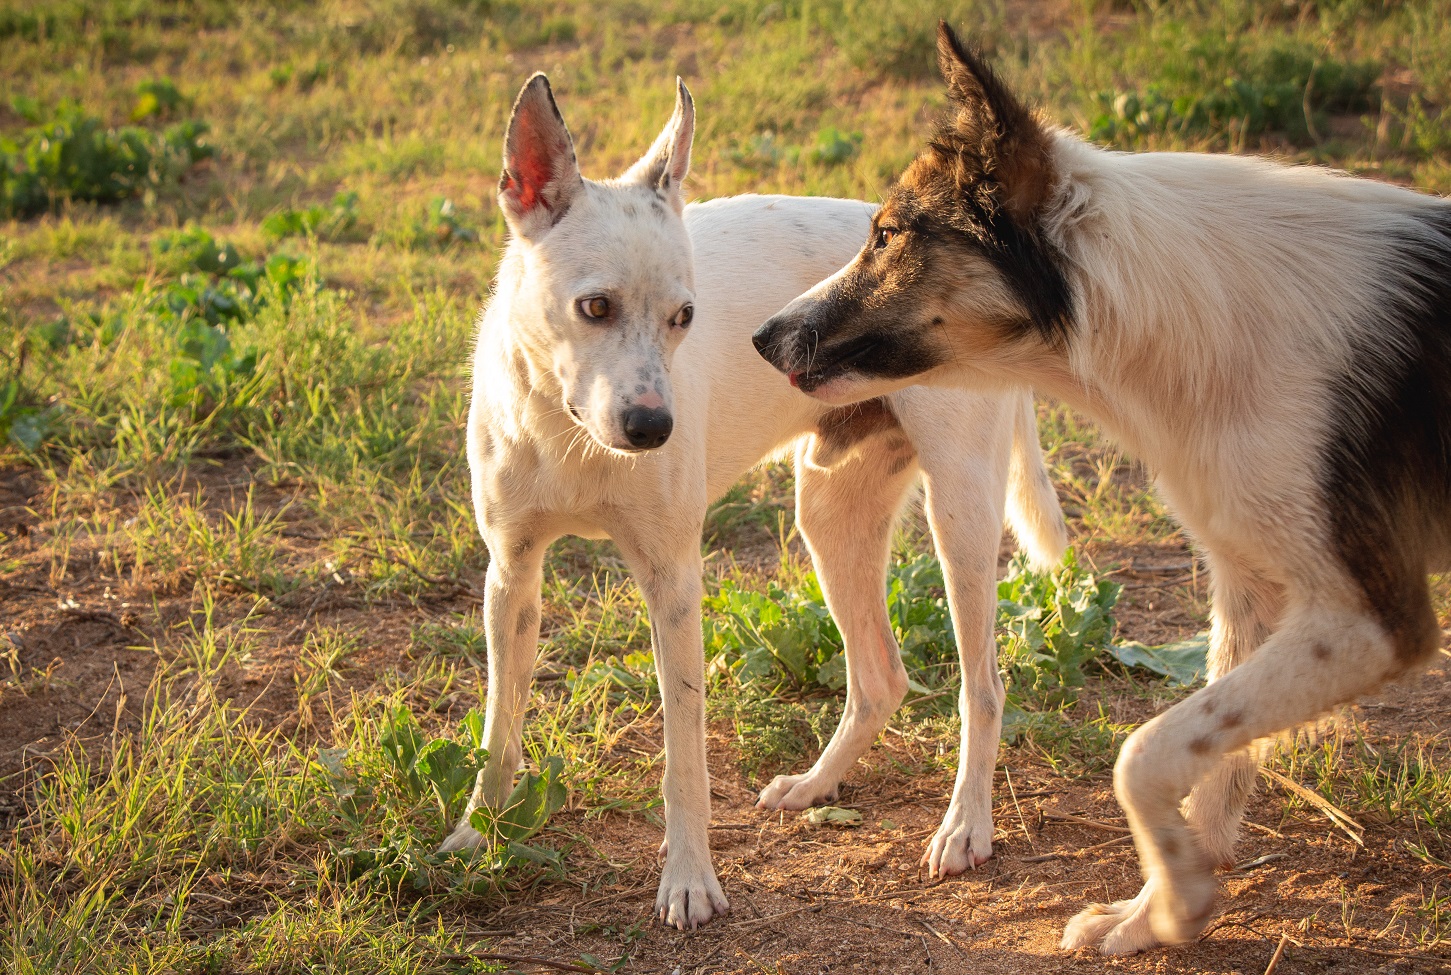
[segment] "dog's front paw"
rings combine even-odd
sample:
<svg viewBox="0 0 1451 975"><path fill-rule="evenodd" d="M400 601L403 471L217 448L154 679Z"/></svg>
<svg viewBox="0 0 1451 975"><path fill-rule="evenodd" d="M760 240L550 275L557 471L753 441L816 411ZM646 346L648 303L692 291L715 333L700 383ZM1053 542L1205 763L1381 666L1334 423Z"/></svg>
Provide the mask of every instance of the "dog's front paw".
<svg viewBox="0 0 1451 975"><path fill-rule="evenodd" d="M692 930L719 914L729 911L729 903L723 892L713 869L708 862L702 867L671 862L667 857L656 902L657 914L662 923L683 930Z"/></svg>
<svg viewBox="0 0 1451 975"><path fill-rule="evenodd" d="M929 877L945 877L957 875L976 868L992 857L992 831L990 812L984 821L970 822L949 816L941 825L928 845L920 863L927 868Z"/></svg>
<svg viewBox="0 0 1451 975"><path fill-rule="evenodd" d="M798 775L779 775L761 792L756 804L757 808L783 810L802 810L837 800L838 783L826 783L809 773Z"/></svg>

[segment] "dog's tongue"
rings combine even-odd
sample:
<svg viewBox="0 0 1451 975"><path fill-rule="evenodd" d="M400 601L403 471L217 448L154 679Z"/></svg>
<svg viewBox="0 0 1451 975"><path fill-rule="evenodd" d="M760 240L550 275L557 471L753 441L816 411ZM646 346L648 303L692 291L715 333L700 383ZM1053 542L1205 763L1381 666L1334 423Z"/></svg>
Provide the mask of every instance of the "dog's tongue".
<svg viewBox="0 0 1451 975"><path fill-rule="evenodd" d="M800 372L791 372L788 376L790 384L794 387L799 387L799 381L801 374Z"/></svg>

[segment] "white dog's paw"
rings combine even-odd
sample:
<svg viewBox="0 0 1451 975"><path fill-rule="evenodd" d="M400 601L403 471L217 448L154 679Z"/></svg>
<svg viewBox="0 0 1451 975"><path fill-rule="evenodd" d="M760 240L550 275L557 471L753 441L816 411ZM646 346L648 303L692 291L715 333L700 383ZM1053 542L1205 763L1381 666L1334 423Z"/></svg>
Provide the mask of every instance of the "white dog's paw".
<svg viewBox="0 0 1451 975"><path fill-rule="evenodd" d="M761 792L756 804L756 808L783 810L802 810L837 800L839 783L827 783L809 773L798 775L779 775Z"/></svg>
<svg viewBox="0 0 1451 975"><path fill-rule="evenodd" d="M439 848L438 853L461 852L475 849L483 843L483 835L469 824L469 820L466 815Z"/></svg>
<svg viewBox="0 0 1451 975"><path fill-rule="evenodd" d="M1184 943L1197 937L1211 916L1216 888L1212 874L1206 874L1204 878L1185 878L1187 882L1179 885L1175 897L1156 896L1157 883L1149 882L1134 899L1107 904L1093 904L1074 917L1066 926L1061 946L1065 950L1094 946L1105 955L1125 955L1153 949L1161 946Z"/></svg>
<svg viewBox="0 0 1451 975"><path fill-rule="evenodd" d="M729 903L708 861L703 868L670 862L667 857L656 902L657 915L661 922L681 930L693 930L713 917L729 911Z"/></svg>
<svg viewBox="0 0 1451 975"><path fill-rule="evenodd" d="M928 845L920 863L927 868L929 877L949 877L975 869L991 858L992 854L991 840L993 833L990 813L985 823L970 824L966 822L944 821Z"/></svg>

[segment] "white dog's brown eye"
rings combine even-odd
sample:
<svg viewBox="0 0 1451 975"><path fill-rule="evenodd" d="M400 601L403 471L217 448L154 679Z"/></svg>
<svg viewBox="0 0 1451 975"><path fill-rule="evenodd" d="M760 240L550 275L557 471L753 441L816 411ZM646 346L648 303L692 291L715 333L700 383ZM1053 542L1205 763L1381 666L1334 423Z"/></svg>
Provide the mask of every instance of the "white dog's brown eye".
<svg viewBox="0 0 1451 975"><path fill-rule="evenodd" d="M877 230L876 247L880 249L886 247L897 236L898 232L897 228L887 227L882 227Z"/></svg>
<svg viewBox="0 0 1451 975"><path fill-rule="evenodd" d="M602 296L595 296L579 300L578 306L582 314L591 319L603 319L609 316L610 310L610 304L608 299Z"/></svg>
<svg viewBox="0 0 1451 975"><path fill-rule="evenodd" d="M673 320L673 326L681 328L685 328L689 326L693 319L693 305L686 303L677 313Z"/></svg>

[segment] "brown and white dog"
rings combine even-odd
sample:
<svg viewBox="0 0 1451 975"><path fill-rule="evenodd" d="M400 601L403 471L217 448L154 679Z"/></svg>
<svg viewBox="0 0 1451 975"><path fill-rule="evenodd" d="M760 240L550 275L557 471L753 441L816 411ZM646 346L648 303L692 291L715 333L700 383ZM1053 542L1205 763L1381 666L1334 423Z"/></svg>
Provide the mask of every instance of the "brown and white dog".
<svg viewBox="0 0 1451 975"><path fill-rule="evenodd" d="M1214 865L1228 863L1255 773L1252 743L1296 727L1429 661L1441 640L1425 577L1451 555L1451 208L1441 199L1328 171L1226 156L1108 152L1041 123L944 24L939 31L938 55L955 110L891 190L854 262L771 318L755 335L756 347L800 388L835 404L878 396L915 381L985 389L1008 381L1048 392L1091 415L1157 473L1160 492L1201 548L1212 575L1211 684L1141 727L1127 740L1115 769L1115 790L1132 827L1146 882L1136 899L1088 907L1068 924L1063 944L1122 954L1192 939L1206 927L1215 897Z"/></svg>

